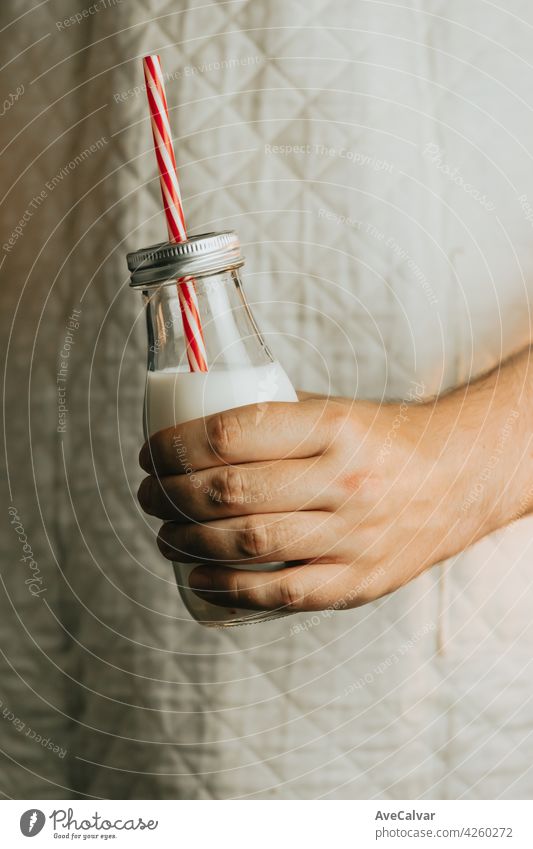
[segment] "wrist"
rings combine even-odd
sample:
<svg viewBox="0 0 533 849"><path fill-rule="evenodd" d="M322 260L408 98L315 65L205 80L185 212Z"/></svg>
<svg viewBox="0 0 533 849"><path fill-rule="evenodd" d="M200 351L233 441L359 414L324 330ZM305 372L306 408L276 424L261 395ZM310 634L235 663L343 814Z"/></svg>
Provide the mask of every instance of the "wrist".
<svg viewBox="0 0 533 849"><path fill-rule="evenodd" d="M440 467L439 482L443 502L447 508L444 513L450 529L448 535L455 551L465 548L512 520L516 486L505 487L514 476L519 477L513 450L513 445L521 425L518 409L509 404L498 404L491 393L486 395L481 387L472 385L433 403L430 416L425 410L428 423L427 432L434 449L434 463Z"/></svg>
<svg viewBox="0 0 533 849"><path fill-rule="evenodd" d="M498 527L499 519L496 509L492 476L484 473L487 448L494 436L485 432L476 410L458 395L409 406L409 426L405 429L409 442L408 450L411 464L415 467L411 489L420 494L412 500L415 508L420 507L420 521L426 525L432 540L433 562L440 562L466 548Z"/></svg>
<svg viewBox="0 0 533 849"><path fill-rule="evenodd" d="M383 501L387 508L404 526L405 532L415 540L420 563L424 568L447 558L466 545L453 527L457 522L457 504L460 499L461 477L457 451L449 432L449 421L445 412L437 402L403 403L372 405L368 417L379 424L375 431L378 440L374 454L381 487L384 492Z"/></svg>

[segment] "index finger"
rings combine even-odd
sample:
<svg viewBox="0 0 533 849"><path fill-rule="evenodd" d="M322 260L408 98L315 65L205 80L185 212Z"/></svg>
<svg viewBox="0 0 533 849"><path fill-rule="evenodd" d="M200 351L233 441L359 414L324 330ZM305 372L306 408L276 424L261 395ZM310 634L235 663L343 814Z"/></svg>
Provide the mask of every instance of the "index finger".
<svg viewBox="0 0 533 849"><path fill-rule="evenodd" d="M331 442L332 417L325 401L312 399L300 402L276 402L255 404L232 409L204 418L197 419L159 431L146 442L141 450L139 461L145 471L159 475L180 474L190 474L194 471L223 465L271 460L283 457L300 458L312 457L323 452Z"/></svg>

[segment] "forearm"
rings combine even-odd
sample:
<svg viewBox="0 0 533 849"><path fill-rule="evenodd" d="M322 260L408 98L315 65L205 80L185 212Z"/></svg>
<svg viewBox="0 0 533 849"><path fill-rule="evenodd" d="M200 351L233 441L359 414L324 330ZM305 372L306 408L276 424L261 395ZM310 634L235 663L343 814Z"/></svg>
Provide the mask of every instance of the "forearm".
<svg viewBox="0 0 533 849"><path fill-rule="evenodd" d="M533 359L530 347L501 364L489 374L437 400L428 419L428 429L439 434L440 457L436 462L446 463L451 470L450 492L454 493L454 526L459 523L466 545L528 513L533 509L533 446L532 433L533 411Z"/></svg>

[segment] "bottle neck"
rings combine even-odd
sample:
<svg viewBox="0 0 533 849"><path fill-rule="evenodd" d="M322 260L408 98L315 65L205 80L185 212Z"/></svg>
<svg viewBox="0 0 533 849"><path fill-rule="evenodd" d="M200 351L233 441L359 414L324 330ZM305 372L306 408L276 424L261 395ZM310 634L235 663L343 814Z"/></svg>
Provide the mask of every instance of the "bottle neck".
<svg viewBox="0 0 533 849"><path fill-rule="evenodd" d="M274 360L259 331L245 297L238 269L233 269L193 279L197 303L207 356L208 370L263 365ZM148 341L148 371L167 369L189 370L183 327L183 322L177 283L173 282L145 289L142 294L145 300Z"/></svg>

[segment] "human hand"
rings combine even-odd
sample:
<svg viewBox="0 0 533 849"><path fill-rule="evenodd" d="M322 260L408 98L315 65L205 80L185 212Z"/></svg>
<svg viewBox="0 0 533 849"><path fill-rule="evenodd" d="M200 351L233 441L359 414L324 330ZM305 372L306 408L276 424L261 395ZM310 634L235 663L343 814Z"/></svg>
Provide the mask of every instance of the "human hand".
<svg viewBox="0 0 533 849"><path fill-rule="evenodd" d="M446 426L436 404L387 404L311 398L297 403L272 403L238 408L161 431L142 447L140 466L151 474L141 484L138 498L144 510L165 520L157 542L168 560L205 564L191 571L190 586L210 603L256 609L315 610L358 606L399 588L425 569L461 549L472 540L452 522L458 498L459 457L454 449L446 454ZM274 572L245 569L246 565L284 561L286 566Z"/></svg>

